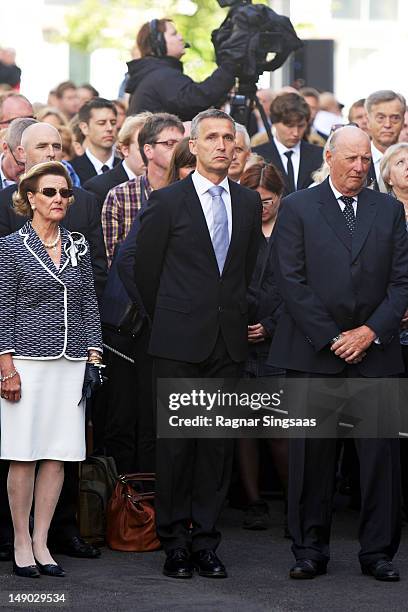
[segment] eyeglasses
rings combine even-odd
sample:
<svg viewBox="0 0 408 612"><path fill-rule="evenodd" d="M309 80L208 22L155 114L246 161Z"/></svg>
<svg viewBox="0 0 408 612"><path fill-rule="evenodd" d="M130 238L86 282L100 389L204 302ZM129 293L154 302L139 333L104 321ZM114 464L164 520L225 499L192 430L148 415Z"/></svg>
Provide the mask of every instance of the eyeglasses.
<svg viewBox="0 0 408 612"><path fill-rule="evenodd" d="M34 116L32 115L28 115L30 116L18 117L13 117L7 120L2 120L0 121L0 125L5 126L3 125L8 125L13 121L16 119L24 118L25 119L34 119Z"/></svg>
<svg viewBox="0 0 408 612"><path fill-rule="evenodd" d="M330 135L339 129L343 128L348 126L359 127L357 123L353 122L350 122L346 124L333 124L330 130Z"/></svg>
<svg viewBox="0 0 408 612"><path fill-rule="evenodd" d="M22 168L25 168L25 163L18 160L16 158L13 152L9 143L6 143L9 150L13 158L13 159L18 166Z"/></svg>
<svg viewBox="0 0 408 612"><path fill-rule="evenodd" d="M58 193L60 194L62 198L69 198L73 196L73 190L68 188L65 188L57 189L53 187L45 187L37 191L47 197L53 197Z"/></svg>
<svg viewBox="0 0 408 612"><path fill-rule="evenodd" d="M162 141L155 141L152 143L150 144L161 144L164 146L168 149L173 149L175 145L177 145L180 141L181 140L172 139L168 139L170 140Z"/></svg>
<svg viewBox="0 0 408 612"><path fill-rule="evenodd" d="M263 199L261 200L262 204L262 206L266 208L271 206L277 202L274 199L270 198L267 199Z"/></svg>

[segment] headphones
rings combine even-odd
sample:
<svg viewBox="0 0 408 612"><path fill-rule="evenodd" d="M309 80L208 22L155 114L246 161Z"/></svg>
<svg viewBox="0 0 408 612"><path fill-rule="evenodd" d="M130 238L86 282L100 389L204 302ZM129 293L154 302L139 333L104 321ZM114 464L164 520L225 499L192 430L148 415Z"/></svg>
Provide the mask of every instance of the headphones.
<svg viewBox="0 0 408 612"><path fill-rule="evenodd" d="M150 43L153 53L157 57L163 57L167 55L167 48L164 33L158 30L158 19L155 19L149 22L150 34Z"/></svg>

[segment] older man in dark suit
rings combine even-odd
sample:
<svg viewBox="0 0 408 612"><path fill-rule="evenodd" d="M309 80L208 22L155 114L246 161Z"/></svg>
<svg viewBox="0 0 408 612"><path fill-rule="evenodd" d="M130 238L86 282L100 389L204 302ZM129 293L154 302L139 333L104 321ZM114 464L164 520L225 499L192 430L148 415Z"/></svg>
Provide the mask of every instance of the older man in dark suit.
<svg viewBox="0 0 408 612"><path fill-rule="evenodd" d="M154 358L155 378L191 378L234 377L239 374L247 353L247 308L246 293L255 263L261 234L261 206L259 195L227 179L227 173L234 154L235 140L235 125L230 116L213 108L198 115L192 121L190 147L197 159L197 170L186 179L153 192L142 216L136 243L135 262L136 283L144 305L152 321L149 350ZM227 577L225 568L215 553L221 536L214 526L227 493L232 457L231 440L209 439L159 439L157 447L157 531L167 555L163 571L165 575L177 578L190 578L195 567L202 576L217 578Z"/></svg>
<svg viewBox="0 0 408 612"><path fill-rule="evenodd" d="M357 127L346 126L333 134L327 156L331 176L319 186L293 194L284 199L275 229L275 258L278 288L284 301L285 311L279 320L271 348L270 361L273 365L283 367L296 376L366 377L373 378L394 376L403 370L399 338L399 324L408 304L408 243L403 206L394 199L363 187L371 161L370 141L367 135ZM289 524L296 563L289 574L293 578L312 578L326 572L329 555L329 541L336 447L336 439L298 438L290 442L289 507ZM361 515L359 537L361 548L359 555L362 572L384 581L397 581L400 575L391 562L400 540L400 487L399 442L396 438L379 439L355 439L360 462L361 486Z"/></svg>

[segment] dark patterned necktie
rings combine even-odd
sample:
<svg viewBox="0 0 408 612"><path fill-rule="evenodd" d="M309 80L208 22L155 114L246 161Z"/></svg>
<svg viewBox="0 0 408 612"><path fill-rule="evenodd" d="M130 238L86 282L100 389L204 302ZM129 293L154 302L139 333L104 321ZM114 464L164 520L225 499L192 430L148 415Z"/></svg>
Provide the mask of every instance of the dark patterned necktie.
<svg viewBox="0 0 408 612"><path fill-rule="evenodd" d="M288 181L290 188L291 192L296 191L296 187L294 177L294 170L292 160L291 158L294 152L290 150L284 153L284 154L287 158L287 171Z"/></svg>
<svg viewBox="0 0 408 612"><path fill-rule="evenodd" d="M351 235L352 235L355 228L356 219L353 206L354 198L346 196L342 196L339 198L345 205L343 212L347 226L349 230Z"/></svg>

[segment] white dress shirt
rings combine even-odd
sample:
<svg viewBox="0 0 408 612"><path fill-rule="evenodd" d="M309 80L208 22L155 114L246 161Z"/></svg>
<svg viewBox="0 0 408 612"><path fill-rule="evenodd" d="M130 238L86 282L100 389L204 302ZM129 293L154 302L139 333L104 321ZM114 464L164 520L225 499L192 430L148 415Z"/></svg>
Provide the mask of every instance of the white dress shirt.
<svg viewBox="0 0 408 612"><path fill-rule="evenodd" d="M127 164L125 159L122 163L123 168L125 171L127 175L129 180L135 179L136 177L135 173L131 170L129 166Z"/></svg>
<svg viewBox="0 0 408 612"><path fill-rule="evenodd" d="M213 240L214 232L214 223L212 205L212 198L208 191L209 188L216 186L196 170L192 174L192 181L200 201L207 225L211 240ZM221 195L225 205L227 214L229 238L231 241L232 227L232 214L230 190L227 176L218 184L225 189L224 190Z"/></svg>
<svg viewBox="0 0 408 612"><path fill-rule="evenodd" d="M335 188L332 182L331 177L329 177L329 183L334 195L337 200L341 210L343 212L346 205L343 201L338 198L340 198L344 195ZM358 195L357 197L357 195L353 197L353 209L356 217L357 211Z"/></svg>
<svg viewBox="0 0 408 612"><path fill-rule="evenodd" d="M382 158L384 154L376 148L372 142L371 143L372 163L374 167L376 178L378 184L380 173L380 163Z"/></svg>
<svg viewBox="0 0 408 612"><path fill-rule="evenodd" d="M287 173L288 158L285 154L286 152L291 151L293 152L291 159L293 167L295 187L297 188L298 179L300 162L300 141L293 148L288 148L279 141L275 134L274 138L277 149L282 161L282 163L286 173Z"/></svg>
<svg viewBox="0 0 408 612"><path fill-rule="evenodd" d="M102 162L93 155L89 149L88 147L85 152L88 158L91 162L94 167L97 174L99 175L103 174L102 169L102 167L106 165L107 166L111 169L113 168L114 160L114 153L112 152L111 156L106 162Z"/></svg>

